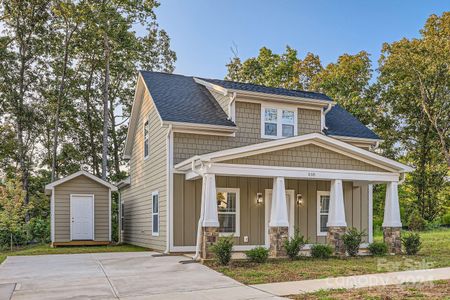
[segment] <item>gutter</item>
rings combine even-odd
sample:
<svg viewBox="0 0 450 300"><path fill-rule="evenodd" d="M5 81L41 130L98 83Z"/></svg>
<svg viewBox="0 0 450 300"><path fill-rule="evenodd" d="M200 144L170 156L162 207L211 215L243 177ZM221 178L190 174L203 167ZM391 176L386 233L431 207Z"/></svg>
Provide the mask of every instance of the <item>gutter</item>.
<svg viewBox="0 0 450 300"><path fill-rule="evenodd" d="M166 248L163 254L168 254L170 251L170 243L171 237L170 233L171 225L171 205L172 189L171 191L172 169L171 144L172 124L169 124L168 130L166 136L167 165L166 184L166 241Z"/></svg>

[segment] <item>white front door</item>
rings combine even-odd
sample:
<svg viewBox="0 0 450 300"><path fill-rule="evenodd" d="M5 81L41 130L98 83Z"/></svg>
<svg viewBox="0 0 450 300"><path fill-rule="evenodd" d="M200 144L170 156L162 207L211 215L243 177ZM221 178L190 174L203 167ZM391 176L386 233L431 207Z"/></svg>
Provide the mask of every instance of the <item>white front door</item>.
<svg viewBox="0 0 450 300"><path fill-rule="evenodd" d="M294 214L295 210L294 203L294 194L295 194L294 190L286 190L286 199L288 212L289 230L288 228L289 237L293 237L294 233ZM268 248L269 244L269 225L271 212L272 202L272 189L266 189L265 192L265 244Z"/></svg>
<svg viewBox="0 0 450 300"><path fill-rule="evenodd" d="M94 210L94 200L92 195L71 195L71 199L70 203L71 207L71 240L93 240Z"/></svg>

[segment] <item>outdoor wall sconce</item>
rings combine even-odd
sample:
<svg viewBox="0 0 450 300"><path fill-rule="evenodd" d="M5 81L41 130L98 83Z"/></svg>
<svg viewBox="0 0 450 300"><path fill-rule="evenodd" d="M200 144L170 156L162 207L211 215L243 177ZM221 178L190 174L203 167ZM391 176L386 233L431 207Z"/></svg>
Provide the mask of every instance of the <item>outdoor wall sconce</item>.
<svg viewBox="0 0 450 300"><path fill-rule="evenodd" d="M256 203L258 204L262 204L263 202L263 197L262 193L257 193L256 196Z"/></svg>
<svg viewBox="0 0 450 300"><path fill-rule="evenodd" d="M297 194L296 197L296 201L297 205L302 206L303 206L304 202L304 200L302 194Z"/></svg>

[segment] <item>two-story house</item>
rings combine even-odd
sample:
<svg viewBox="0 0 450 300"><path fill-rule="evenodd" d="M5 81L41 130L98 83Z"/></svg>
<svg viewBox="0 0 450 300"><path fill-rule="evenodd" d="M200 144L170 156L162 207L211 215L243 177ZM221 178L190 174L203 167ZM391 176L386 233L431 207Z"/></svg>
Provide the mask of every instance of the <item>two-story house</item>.
<svg viewBox="0 0 450 300"><path fill-rule="evenodd" d="M297 230L311 243L331 243L338 254L343 252L341 236L349 226L368 232L366 243L372 241L372 184L387 184L387 190L383 228L391 252L399 252L401 223L397 188L405 173L411 171L410 167L372 152L379 142L379 137L326 95L318 93L268 87L251 84L162 73L141 71L138 77L124 154L129 161L129 178L118 185L121 197L121 238L123 242L139 245L166 252L195 252L204 257L208 256L208 246L220 236L234 236L234 251L242 251L257 246L267 246L273 256L284 255L283 242Z"/></svg>

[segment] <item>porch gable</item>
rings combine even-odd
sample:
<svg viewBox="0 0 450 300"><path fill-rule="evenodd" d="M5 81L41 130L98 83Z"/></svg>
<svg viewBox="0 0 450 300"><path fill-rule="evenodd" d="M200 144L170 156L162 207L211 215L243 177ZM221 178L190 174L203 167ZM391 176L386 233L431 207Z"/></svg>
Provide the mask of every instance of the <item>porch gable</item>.
<svg viewBox="0 0 450 300"><path fill-rule="evenodd" d="M387 170L374 165L326 148L326 147L315 144L309 144L305 145L269 152L222 161L222 163L229 164L259 165L285 167L309 168L326 169L351 170L361 171L382 172L386 172Z"/></svg>

